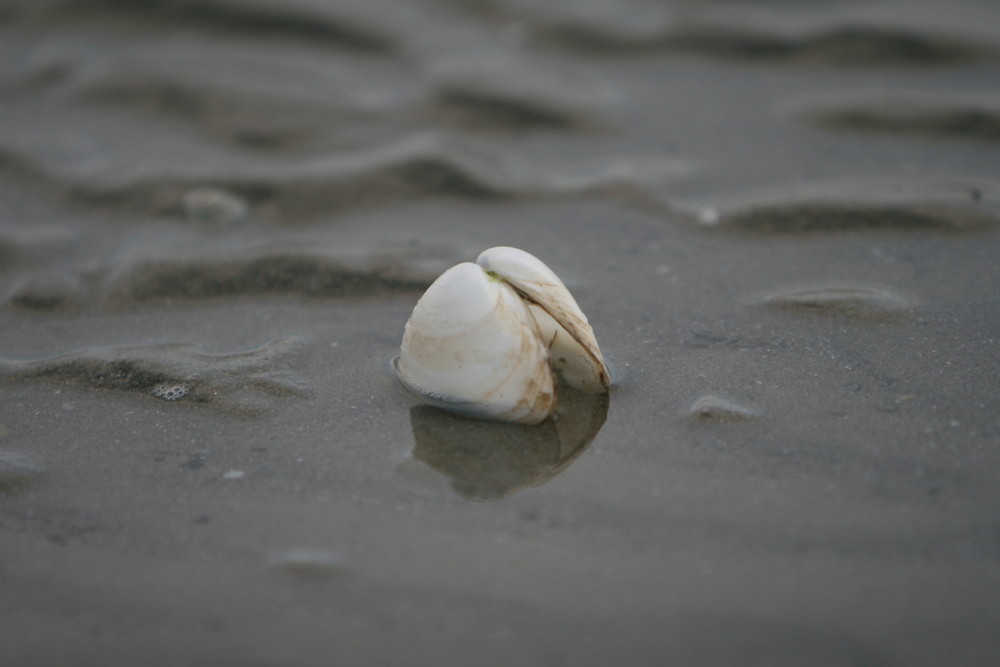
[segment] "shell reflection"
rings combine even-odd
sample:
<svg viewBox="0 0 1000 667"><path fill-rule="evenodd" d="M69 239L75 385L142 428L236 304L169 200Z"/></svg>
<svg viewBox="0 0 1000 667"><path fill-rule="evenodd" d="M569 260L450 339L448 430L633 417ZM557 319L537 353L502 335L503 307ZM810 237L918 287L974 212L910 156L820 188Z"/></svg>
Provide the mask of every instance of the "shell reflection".
<svg viewBox="0 0 1000 667"><path fill-rule="evenodd" d="M542 485L568 467L593 441L607 418L609 402L607 393L588 393L561 384L555 417L537 426L487 421L455 415L437 408L424 405L414 407L410 414L415 443L413 456L451 479L451 487L460 495L471 500L498 500L520 489Z"/></svg>

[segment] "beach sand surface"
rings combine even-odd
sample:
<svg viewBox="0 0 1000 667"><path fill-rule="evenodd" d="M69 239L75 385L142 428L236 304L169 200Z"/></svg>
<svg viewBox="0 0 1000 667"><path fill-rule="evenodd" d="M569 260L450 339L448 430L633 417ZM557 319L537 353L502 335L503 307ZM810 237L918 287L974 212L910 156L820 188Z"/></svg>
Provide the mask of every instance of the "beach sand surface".
<svg viewBox="0 0 1000 667"><path fill-rule="evenodd" d="M42 665L888 665L997 665L1000 642L1000 8L986 0L835 2L328 0L7 0L0 13L0 665ZM607 400L566 393L559 420L534 428L474 422L420 405L391 372L405 323L419 295L445 269L497 244L522 248L544 260L574 292L615 372Z"/></svg>

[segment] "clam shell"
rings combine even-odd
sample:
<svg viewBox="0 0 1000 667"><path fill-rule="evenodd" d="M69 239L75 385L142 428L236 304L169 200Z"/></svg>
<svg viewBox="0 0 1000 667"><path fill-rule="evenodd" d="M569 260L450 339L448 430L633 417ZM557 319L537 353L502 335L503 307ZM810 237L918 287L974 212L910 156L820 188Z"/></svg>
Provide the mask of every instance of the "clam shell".
<svg viewBox="0 0 1000 667"><path fill-rule="evenodd" d="M610 375L590 324L571 293L551 269L534 256L522 250L510 247L495 247L481 253L476 262L487 271L499 275L531 303L531 311L550 347L553 364L571 387L593 393L603 393L611 386Z"/></svg>
<svg viewBox="0 0 1000 667"><path fill-rule="evenodd" d="M561 280L540 260L521 250L499 246L481 253L476 264L463 263L451 268L439 277L418 301L405 329L400 355L395 364L397 374L402 383L426 402L467 416L529 424L544 422L556 406L556 368L569 386L592 393L606 392L611 380L587 319Z"/></svg>
<svg viewBox="0 0 1000 667"><path fill-rule="evenodd" d="M418 302L405 329L400 356L396 363L397 375L405 386L431 404L462 414L499 420L531 424L540 423L550 414L555 404L555 380L548 358L548 350L525 303L512 287L488 274L475 264L463 263L448 270L436 280Z"/></svg>

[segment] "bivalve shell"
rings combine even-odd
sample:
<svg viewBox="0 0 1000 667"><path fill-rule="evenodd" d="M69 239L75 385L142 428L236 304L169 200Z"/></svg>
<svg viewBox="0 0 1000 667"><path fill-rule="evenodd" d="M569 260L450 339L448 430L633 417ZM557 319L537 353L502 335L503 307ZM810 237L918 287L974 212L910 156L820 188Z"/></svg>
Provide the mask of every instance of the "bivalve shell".
<svg viewBox="0 0 1000 667"><path fill-rule="evenodd" d="M551 414L556 404L556 368L570 386L595 393L606 392L611 380L590 326L573 297L554 273L538 259L521 250L500 247L484 251L475 264L466 262L451 268L435 281L417 303L405 329L400 356L395 362L396 373L403 384L426 402L467 416L538 425Z"/></svg>

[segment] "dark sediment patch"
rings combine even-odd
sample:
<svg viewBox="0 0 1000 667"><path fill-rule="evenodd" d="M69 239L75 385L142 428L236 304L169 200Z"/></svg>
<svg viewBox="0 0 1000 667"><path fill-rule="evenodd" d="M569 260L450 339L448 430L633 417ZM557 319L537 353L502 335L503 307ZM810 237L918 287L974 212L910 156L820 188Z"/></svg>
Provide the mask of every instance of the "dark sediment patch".
<svg viewBox="0 0 1000 667"><path fill-rule="evenodd" d="M262 3L221 0L200 1L192 0L63 0L54 2L42 2L29 11L50 22L88 20L106 23L129 21L162 31L197 28L224 35L265 39L285 39L325 46L380 54L393 52L396 48L394 40L349 12L340 17L333 11L307 11L302 7L268 7Z"/></svg>
<svg viewBox="0 0 1000 667"><path fill-rule="evenodd" d="M932 27L923 30L886 22L878 12L831 12L807 24L777 23L775 14L764 8L758 10L705 3L624 3L585 2L581 3L534 3L517 0L493 0L471 3L446 0L495 23L519 26L519 39L541 47L547 46L594 55L636 55L660 53L701 56L718 60L828 67L918 67L958 64L996 59L1000 54L1000 47L960 34L941 33Z"/></svg>
<svg viewBox="0 0 1000 667"><path fill-rule="evenodd" d="M926 138L953 139L980 142L1000 142L1000 106L983 107L941 104L934 105L902 101L896 102L887 101L868 105L846 106L811 110L804 114L805 120L816 125L835 129Z"/></svg>
<svg viewBox="0 0 1000 667"><path fill-rule="evenodd" d="M171 300L200 299L267 294L287 294L306 297L323 298L347 297L366 298L395 294L419 293L430 284L430 280L408 276L393 265L375 266L367 270L356 270L331 258L304 254L283 254L279 252L235 261L222 259L201 261L155 262L134 265L114 278L108 288L109 301L116 304Z"/></svg>
<svg viewBox="0 0 1000 667"><path fill-rule="evenodd" d="M851 231L879 231L959 233L994 227L1000 219L1000 190L996 183L985 181L935 181L931 180L895 181L872 177L868 180L816 182L789 186L737 196L722 206L681 206L677 209L703 228L757 234L829 233Z"/></svg>
<svg viewBox="0 0 1000 667"><path fill-rule="evenodd" d="M682 342L683 346L698 349L718 348L722 347L739 350L766 349L776 350L789 348L791 344L786 340L779 338L762 338L748 337L737 334L730 334L705 331L694 332Z"/></svg>
<svg viewBox="0 0 1000 667"><path fill-rule="evenodd" d="M445 86L437 94L437 111L457 124L485 128L496 127L500 128L541 129L561 130L572 129L582 123L573 111L538 100L525 99L499 91L459 86Z"/></svg>
<svg viewBox="0 0 1000 667"><path fill-rule="evenodd" d="M301 340L294 338L280 338L248 351L220 354L205 352L198 344L174 343L93 347L37 359L20 360L0 358L0 378L5 381L42 380L92 389L110 390L145 395L165 400L178 400L208 404L239 413L258 413L271 407L266 397L302 396L305 392L299 381L287 371L288 359L301 349Z"/></svg>
<svg viewBox="0 0 1000 667"><path fill-rule="evenodd" d="M915 67L966 63L998 58L998 49L994 46L951 35L915 31L902 27L889 27L858 21L824 25L791 33L772 32L758 20L738 25L731 20L723 21L709 17L688 16L689 12L660 11L648 16L648 20L627 22L594 20L582 15L536 17L532 30L538 40L576 51L601 55L654 53L659 52L696 55L723 60L815 66L860 67L884 66Z"/></svg>
<svg viewBox="0 0 1000 667"><path fill-rule="evenodd" d="M908 66L915 67L956 64L996 58L998 53L991 47L941 35L919 33L875 26L857 25L830 29L799 37L789 37L722 27L694 27L663 37L662 46L665 50L704 55L717 58L823 66L858 67L889 66Z"/></svg>
<svg viewBox="0 0 1000 667"><path fill-rule="evenodd" d="M848 283L830 283L822 285L787 287L774 290L756 296L752 301L753 305L799 313L813 313L835 317L882 322L898 321L912 315L914 307L913 300L893 288L883 286Z"/></svg>
<svg viewBox="0 0 1000 667"><path fill-rule="evenodd" d="M47 312L71 310L80 307L85 297L84 287L85 279L64 272L44 273L27 275L16 281L8 291L6 297L7 302L18 308L34 311Z"/></svg>
<svg viewBox="0 0 1000 667"><path fill-rule="evenodd" d="M852 230L943 231L955 231L977 225L976 220L944 210L938 210L921 207L891 206L864 206L817 202L768 207L762 206L735 214L729 218L729 227L749 232L828 232Z"/></svg>
<svg viewBox="0 0 1000 667"><path fill-rule="evenodd" d="M456 253L451 250L416 246L350 245L335 237L309 236L294 243L286 237L278 243L269 235L237 244L230 239L200 234L140 236L127 242L115 257L103 291L103 301L115 306L132 306L145 303L266 295L285 295L309 298L363 298L420 293L446 268L454 262Z"/></svg>

